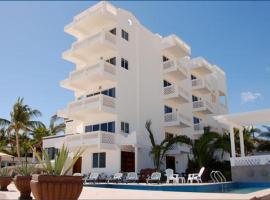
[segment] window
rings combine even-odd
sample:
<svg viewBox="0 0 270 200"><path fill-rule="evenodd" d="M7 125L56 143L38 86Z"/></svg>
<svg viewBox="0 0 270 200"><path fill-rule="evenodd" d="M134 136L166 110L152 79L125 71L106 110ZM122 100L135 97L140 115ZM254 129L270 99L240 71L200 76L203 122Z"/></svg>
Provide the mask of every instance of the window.
<svg viewBox="0 0 270 200"><path fill-rule="evenodd" d="M107 59L106 62L107 62L113 65L116 65L116 57L112 57L114 58Z"/></svg>
<svg viewBox="0 0 270 200"><path fill-rule="evenodd" d="M125 122L121 122L121 132L128 133L129 133L129 123Z"/></svg>
<svg viewBox="0 0 270 200"><path fill-rule="evenodd" d="M173 85L169 82L165 80L163 80L163 86L166 87Z"/></svg>
<svg viewBox="0 0 270 200"><path fill-rule="evenodd" d="M104 152L100 153L93 153L92 160L92 168L105 168L106 166L106 153Z"/></svg>
<svg viewBox="0 0 270 200"><path fill-rule="evenodd" d="M169 60L167 57L163 56L163 62L165 62Z"/></svg>
<svg viewBox="0 0 270 200"><path fill-rule="evenodd" d="M193 117L193 123L195 124L199 124L200 123L200 119L196 117Z"/></svg>
<svg viewBox="0 0 270 200"><path fill-rule="evenodd" d="M128 61L123 58L121 58L121 67L122 67L128 70Z"/></svg>
<svg viewBox="0 0 270 200"><path fill-rule="evenodd" d="M90 125L85 126L85 132L91 132L98 131L102 130L100 131L115 133L115 122L105 122L105 123Z"/></svg>
<svg viewBox="0 0 270 200"><path fill-rule="evenodd" d="M193 80L197 79L197 77L193 75L191 75L191 80Z"/></svg>
<svg viewBox="0 0 270 200"><path fill-rule="evenodd" d="M48 147L50 148L45 148L45 151L48 153L50 160L56 159L55 158L58 152L58 149L57 149L53 147Z"/></svg>
<svg viewBox="0 0 270 200"><path fill-rule="evenodd" d="M116 28L114 28L109 31L109 32L113 34L114 35L116 35Z"/></svg>
<svg viewBox="0 0 270 200"><path fill-rule="evenodd" d="M126 31L122 29L122 35L121 33L122 38L126 40L127 41L129 41L129 35Z"/></svg>
<svg viewBox="0 0 270 200"><path fill-rule="evenodd" d="M194 102L198 101L198 97L193 95L192 96L192 102Z"/></svg>
<svg viewBox="0 0 270 200"><path fill-rule="evenodd" d="M173 109L170 107L165 105L164 108L164 112L165 114L170 113L172 113Z"/></svg>
<svg viewBox="0 0 270 200"><path fill-rule="evenodd" d="M112 97L116 98L114 97L116 97L116 92L115 88L109 88L111 89L103 90L103 91L92 94L85 95L87 96L85 97L89 97L101 94L106 95Z"/></svg>

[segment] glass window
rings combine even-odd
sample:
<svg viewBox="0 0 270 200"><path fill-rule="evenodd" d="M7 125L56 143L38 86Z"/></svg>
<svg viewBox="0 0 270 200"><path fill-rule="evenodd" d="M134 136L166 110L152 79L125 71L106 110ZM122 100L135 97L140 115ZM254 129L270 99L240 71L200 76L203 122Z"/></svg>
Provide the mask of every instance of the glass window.
<svg viewBox="0 0 270 200"><path fill-rule="evenodd" d="M193 117L193 123L195 124L199 124L200 123L200 119L196 117Z"/></svg>
<svg viewBox="0 0 270 200"><path fill-rule="evenodd" d="M92 132L93 130L93 126L91 125L89 125L85 127L85 132Z"/></svg>
<svg viewBox="0 0 270 200"><path fill-rule="evenodd" d="M165 105L164 107L164 111L165 115L167 113L172 113L173 111L174 110L170 107Z"/></svg>
<svg viewBox="0 0 270 200"><path fill-rule="evenodd" d="M192 75L191 76L191 80L197 79L196 76Z"/></svg>
<svg viewBox="0 0 270 200"><path fill-rule="evenodd" d="M108 132L116 133L115 132L115 122L109 122L108 125Z"/></svg>
<svg viewBox="0 0 270 200"><path fill-rule="evenodd" d="M128 133L129 133L129 123L125 122L121 122L121 132Z"/></svg>
<svg viewBox="0 0 270 200"><path fill-rule="evenodd" d="M93 155L92 159L93 157L92 162L92 167L94 168L98 168L98 160L99 154L97 153L93 153Z"/></svg>
<svg viewBox="0 0 270 200"><path fill-rule="evenodd" d="M46 148L45 151L48 153L50 160L56 159L55 158L58 152L58 149L57 149L53 147L48 147L50 148Z"/></svg>
<svg viewBox="0 0 270 200"><path fill-rule="evenodd" d="M125 123L125 133L129 133L129 123Z"/></svg>
<svg viewBox="0 0 270 200"><path fill-rule="evenodd" d="M126 40L127 41L129 41L129 35L126 31L122 29L122 35L121 33L122 38Z"/></svg>
<svg viewBox="0 0 270 200"><path fill-rule="evenodd" d="M116 35L116 28L114 28L110 30L110 34L111 33L114 35Z"/></svg>
<svg viewBox="0 0 270 200"><path fill-rule="evenodd" d="M108 123L104 123L102 124L101 125L101 131L106 131L107 133L108 129Z"/></svg>
<svg viewBox="0 0 270 200"><path fill-rule="evenodd" d="M163 62L165 62L169 60L166 56L163 56Z"/></svg>
<svg viewBox="0 0 270 200"><path fill-rule="evenodd" d="M111 58L105 61L113 65L116 65L116 57L112 57L114 58Z"/></svg>
<svg viewBox="0 0 270 200"><path fill-rule="evenodd" d="M97 124L93 125L93 131L99 131L100 129L100 124Z"/></svg>
<svg viewBox="0 0 270 200"><path fill-rule="evenodd" d="M126 59L122 58L121 59L121 67L122 67L128 70L128 61Z"/></svg>
<svg viewBox="0 0 270 200"><path fill-rule="evenodd" d="M197 96L192 95L192 102L195 102L199 100Z"/></svg>
<svg viewBox="0 0 270 200"><path fill-rule="evenodd" d="M163 86L166 87L173 85L169 82L165 80L163 80Z"/></svg>

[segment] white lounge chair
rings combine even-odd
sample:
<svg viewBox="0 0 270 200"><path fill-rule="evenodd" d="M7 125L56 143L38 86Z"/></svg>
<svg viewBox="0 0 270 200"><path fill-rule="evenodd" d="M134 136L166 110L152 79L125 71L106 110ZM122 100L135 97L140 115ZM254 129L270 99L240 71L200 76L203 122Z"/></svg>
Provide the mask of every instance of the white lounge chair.
<svg viewBox="0 0 270 200"><path fill-rule="evenodd" d="M129 172L126 177L125 181L126 183L133 182L137 182L138 184L139 180L137 173L133 172Z"/></svg>
<svg viewBox="0 0 270 200"><path fill-rule="evenodd" d="M123 173L116 173L111 177L109 178L107 182L109 183L110 182L117 182L115 183L121 182L123 177Z"/></svg>
<svg viewBox="0 0 270 200"><path fill-rule="evenodd" d="M187 182L189 183L193 183L193 181L195 181L199 183L202 183L202 181L201 177L205 169L205 167L202 167L199 172L199 173L188 174L188 178Z"/></svg>
<svg viewBox="0 0 270 200"><path fill-rule="evenodd" d="M95 184L99 177L99 173L96 173L95 172L91 173L85 180L85 183L89 182L93 182Z"/></svg>
<svg viewBox="0 0 270 200"><path fill-rule="evenodd" d="M153 173L152 173L150 177L147 178L146 183L155 182L157 182L159 185L161 177L161 173L159 172L155 172Z"/></svg>
<svg viewBox="0 0 270 200"><path fill-rule="evenodd" d="M165 171L165 175L167 178L166 184L167 182L167 184L171 182L169 181L173 181L173 183L179 183L179 179L178 174L174 174L174 173L173 169L166 169Z"/></svg>

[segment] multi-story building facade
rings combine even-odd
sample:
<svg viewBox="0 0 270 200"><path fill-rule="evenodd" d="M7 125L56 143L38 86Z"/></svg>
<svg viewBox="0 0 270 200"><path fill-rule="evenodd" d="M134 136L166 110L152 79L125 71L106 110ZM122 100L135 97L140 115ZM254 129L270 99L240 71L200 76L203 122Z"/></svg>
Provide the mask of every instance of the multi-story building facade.
<svg viewBox="0 0 270 200"><path fill-rule="evenodd" d="M226 90L226 81L224 72L216 66L211 64L202 57L191 59L191 48L175 34L164 37L153 33L146 28L136 19L134 15L124 9L116 8L107 2L101 2L74 17L73 21L64 28L65 32L77 38L70 49L63 53L63 58L75 64L75 68L65 80L61 81L61 86L74 91L75 100L69 103L65 109L59 111L58 115L66 119L66 135L44 138L43 146L53 152L55 148L60 148L63 143L72 151L82 147L87 149L74 167L74 172L88 173L92 171L110 173L121 171L138 171L143 168L153 167L153 163L149 154L151 146L145 126L146 120L152 120L152 129L157 143L171 135L184 134L196 140L203 132L203 127L208 126L221 130L221 126L211 119L211 116L227 112ZM175 145L168 154L164 163L164 167L174 168L177 172L182 172L186 169L188 148L182 145Z"/></svg>

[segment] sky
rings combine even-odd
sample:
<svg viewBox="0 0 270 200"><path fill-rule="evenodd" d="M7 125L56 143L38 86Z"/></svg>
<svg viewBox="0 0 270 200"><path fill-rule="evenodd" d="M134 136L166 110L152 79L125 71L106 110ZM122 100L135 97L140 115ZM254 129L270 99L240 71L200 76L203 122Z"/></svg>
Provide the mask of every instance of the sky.
<svg viewBox="0 0 270 200"><path fill-rule="evenodd" d="M190 45L192 49L192 57L203 56L211 63L218 65L226 72L228 89L228 97L229 109L231 113L261 109L270 107L270 14L270 2L262 1L236 2L228 1L208 2L146 1L111 1L114 5L131 11L141 23L153 32L165 36L173 33L177 35ZM12 106L18 97L23 97L26 104L41 111L43 115L40 119L47 124L50 117L58 110L66 107L67 103L74 99L72 91L60 87L59 82L67 77L70 71L74 69L75 65L62 59L61 54L70 47L75 39L64 32L64 26L71 22L74 16L97 2L91 1L73 1L45 2L41 1L33 2L13 1L9 2L0 2L0 82L0 118L8 118Z"/></svg>

